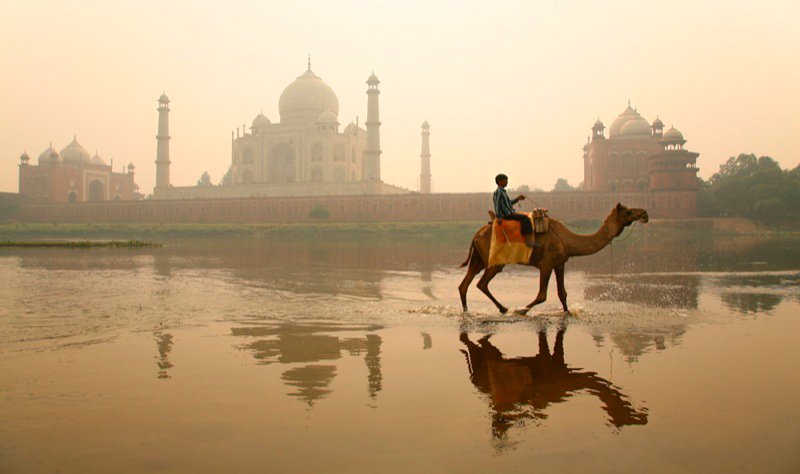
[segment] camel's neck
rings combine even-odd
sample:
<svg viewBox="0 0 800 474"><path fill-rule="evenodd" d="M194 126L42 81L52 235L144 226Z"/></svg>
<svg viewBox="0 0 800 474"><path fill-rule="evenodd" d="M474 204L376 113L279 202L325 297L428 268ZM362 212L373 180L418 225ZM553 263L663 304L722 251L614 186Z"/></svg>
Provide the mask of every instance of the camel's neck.
<svg viewBox="0 0 800 474"><path fill-rule="evenodd" d="M600 228L595 233L586 235L573 233L563 225L559 233L563 240L568 256L579 256L590 255L598 252L607 246L614 238L618 236L621 230L620 226L613 215L609 215Z"/></svg>

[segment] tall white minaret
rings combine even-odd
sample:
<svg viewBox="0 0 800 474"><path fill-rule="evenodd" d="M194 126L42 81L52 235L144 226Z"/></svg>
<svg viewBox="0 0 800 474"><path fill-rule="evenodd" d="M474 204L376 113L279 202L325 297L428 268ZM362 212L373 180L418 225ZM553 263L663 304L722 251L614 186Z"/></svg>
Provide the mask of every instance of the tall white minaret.
<svg viewBox="0 0 800 474"><path fill-rule="evenodd" d="M368 88L367 92L368 98L368 106L366 126L367 140L367 145L364 153L365 171L364 176L366 181L380 181L380 157L381 153L379 128L381 124L379 120L379 106L378 97L380 93L377 86L380 82L374 73L367 79Z"/></svg>
<svg viewBox="0 0 800 474"><path fill-rule="evenodd" d="M157 156L155 162L157 166L156 173L156 188L167 188L170 186L169 169L170 164L169 155L169 130L168 115L170 110L168 105L170 101L164 92L158 100L159 104L158 109L159 114L158 125L157 146Z"/></svg>
<svg viewBox="0 0 800 474"><path fill-rule="evenodd" d="M420 193L427 194L431 193L430 153L429 143L430 127L427 121L424 121L421 127L422 142L421 149L421 156Z"/></svg>

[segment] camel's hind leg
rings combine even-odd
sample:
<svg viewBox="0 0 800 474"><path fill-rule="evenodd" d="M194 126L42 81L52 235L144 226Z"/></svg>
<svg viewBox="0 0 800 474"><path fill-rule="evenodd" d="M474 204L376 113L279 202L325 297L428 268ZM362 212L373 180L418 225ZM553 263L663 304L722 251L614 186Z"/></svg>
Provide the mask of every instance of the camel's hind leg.
<svg viewBox="0 0 800 474"><path fill-rule="evenodd" d="M475 276L481 272L484 268L484 264L477 251L476 252L473 248L468 263L467 273L458 288L459 290L463 311L468 311L467 302L467 295L468 289Z"/></svg>
<svg viewBox="0 0 800 474"><path fill-rule="evenodd" d="M545 301L546 301L549 282L552 272L552 268L542 267L540 269L540 286L539 291L536 298L529 304L524 308L517 310L517 314L526 314L532 307Z"/></svg>
<svg viewBox="0 0 800 474"><path fill-rule="evenodd" d="M503 315L509 310L496 300L489 290L488 285L492 278L502 271L503 267L502 265L499 265L487 268L478 283L477 286L497 307Z"/></svg>
<svg viewBox="0 0 800 474"><path fill-rule="evenodd" d="M567 292L565 288L564 275L565 269L563 264L559 265L554 268L556 278L558 295L563 307L564 312L569 314L570 312L568 308L567 301Z"/></svg>

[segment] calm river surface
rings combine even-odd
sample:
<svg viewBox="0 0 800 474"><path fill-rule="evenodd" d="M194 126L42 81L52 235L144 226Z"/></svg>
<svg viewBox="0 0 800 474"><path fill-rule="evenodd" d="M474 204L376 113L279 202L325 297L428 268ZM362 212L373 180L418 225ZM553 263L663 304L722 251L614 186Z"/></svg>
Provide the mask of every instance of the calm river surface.
<svg viewBox="0 0 800 474"><path fill-rule="evenodd" d="M2 249L0 259L0 472L529 472L557 468L571 472L798 472L800 468L800 348L800 238L730 238L678 244L647 234L645 238L567 263L567 288L574 317L563 317L552 282L548 301L525 317L501 316L474 286L470 289L470 313L461 313L456 288L463 274L466 245L376 242L175 241L160 249ZM491 288L503 304L520 308L536 297L537 270L514 266L494 279Z"/></svg>

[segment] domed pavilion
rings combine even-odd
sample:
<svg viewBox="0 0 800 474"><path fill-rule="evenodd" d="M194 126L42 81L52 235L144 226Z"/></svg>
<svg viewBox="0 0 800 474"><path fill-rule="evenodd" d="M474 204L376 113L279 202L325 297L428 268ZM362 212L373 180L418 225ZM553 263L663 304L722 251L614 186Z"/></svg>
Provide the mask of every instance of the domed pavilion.
<svg viewBox="0 0 800 474"><path fill-rule="evenodd" d="M26 152L20 157L19 184L20 193L29 203L69 203L136 200L142 197L134 180L134 167L132 163L116 172L112 169L113 161L111 165L95 151L94 157L74 136L72 141L59 152L51 144L38 155L37 163L33 164Z"/></svg>
<svg viewBox="0 0 800 474"><path fill-rule="evenodd" d="M671 191L696 191L698 187L696 159L699 154L683 149L685 141L683 135L672 127L664 134L664 123L657 116L651 125L629 102L627 107L612 123L609 129L609 136L605 137L605 125L598 119L592 127L592 134L588 143L583 147L584 171L584 191L621 193Z"/></svg>

